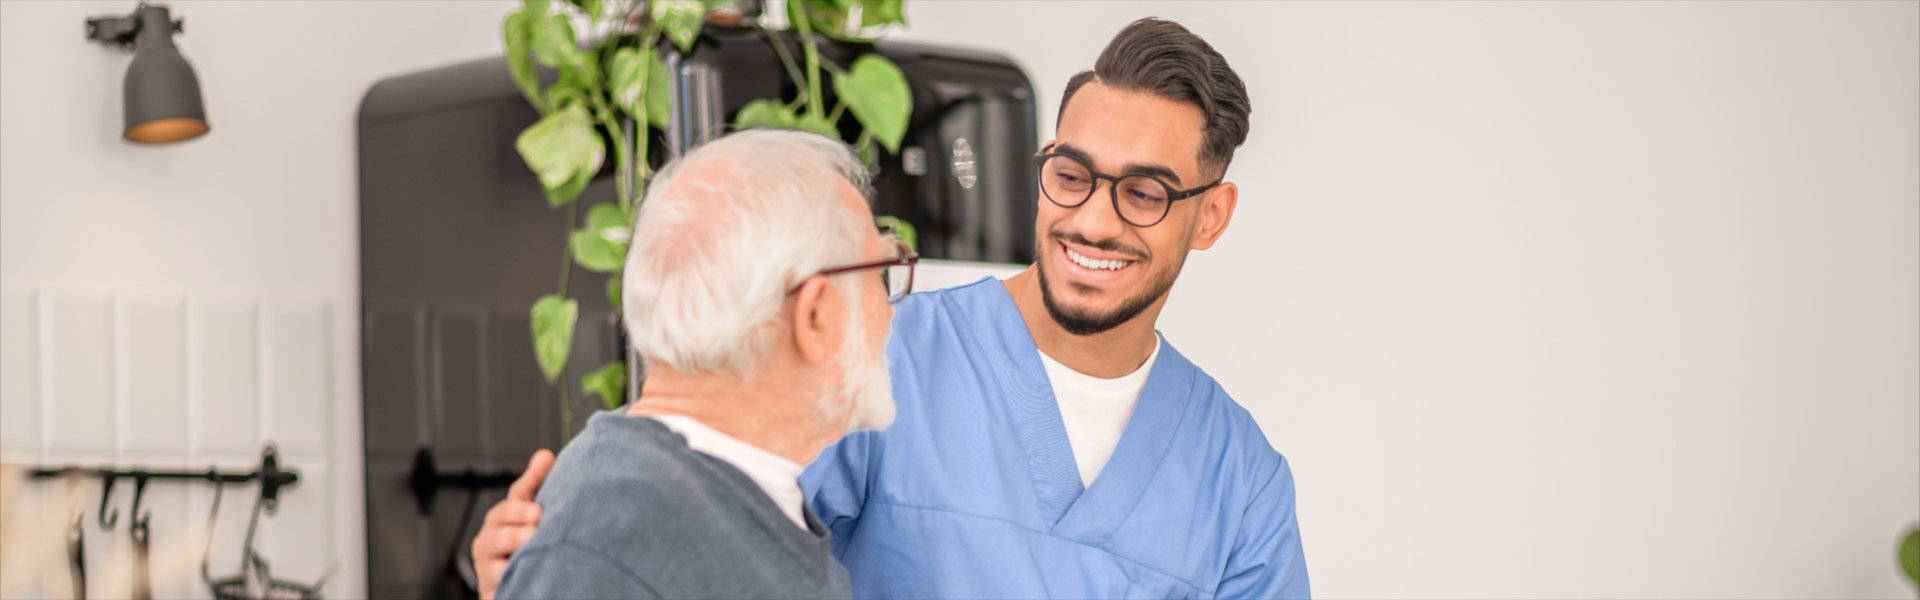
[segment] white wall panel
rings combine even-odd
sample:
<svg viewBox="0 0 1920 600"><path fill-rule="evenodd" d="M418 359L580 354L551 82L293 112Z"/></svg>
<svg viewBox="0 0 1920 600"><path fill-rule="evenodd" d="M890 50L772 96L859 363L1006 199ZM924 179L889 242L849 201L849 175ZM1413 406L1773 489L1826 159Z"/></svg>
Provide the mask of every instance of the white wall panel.
<svg viewBox="0 0 1920 600"><path fill-rule="evenodd" d="M66 291L48 295L43 305L47 310L41 321L45 334L40 341L42 375L47 378L41 407L47 419L47 445L68 452L102 454L116 451L116 413L113 315L108 294L104 292Z"/></svg>
<svg viewBox="0 0 1920 600"><path fill-rule="evenodd" d="M326 457L332 441L331 401L333 397L331 358L332 348L329 337L330 310L326 306L303 307L274 306L266 308L264 360L266 437L278 444L281 452L290 456Z"/></svg>
<svg viewBox="0 0 1920 600"><path fill-rule="evenodd" d="M36 295L31 290L13 289L0 289L0 453L25 456L36 452L40 449L39 354L38 340L39 306Z"/></svg>
<svg viewBox="0 0 1920 600"><path fill-rule="evenodd" d="M153 295L122 295L115 299L122 342L116 354L121 366L119 391L124 403L125 427L123 454L144 459L184 462L188 457L187 340L185 299L175 296Z"/></svg>
<svg viewBox="0 0 1920 600"><path fill-rule="evenodd" d="M257 306L251 301L215 300L196 300L191 307L190 332L192 381L195 392L194 448L197 455L210 458L241 459L257 455L260 441L259 327Z"/></svg>

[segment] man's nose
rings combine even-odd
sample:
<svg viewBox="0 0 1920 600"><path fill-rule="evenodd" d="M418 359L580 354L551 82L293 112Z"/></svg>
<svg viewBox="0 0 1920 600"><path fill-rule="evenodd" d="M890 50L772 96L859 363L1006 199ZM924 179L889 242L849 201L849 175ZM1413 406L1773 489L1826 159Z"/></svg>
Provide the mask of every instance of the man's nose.
<svg viewBox="0 0 1920 600"><path fill-rule="evenodd" d="M1078 208L1072 219L1077 231L1088 240L1104 240L1116 238L1123 234L1128 225L1120 216L1113 201L1113 182L1100 181L1092 191L1092 196Z"/></svg>

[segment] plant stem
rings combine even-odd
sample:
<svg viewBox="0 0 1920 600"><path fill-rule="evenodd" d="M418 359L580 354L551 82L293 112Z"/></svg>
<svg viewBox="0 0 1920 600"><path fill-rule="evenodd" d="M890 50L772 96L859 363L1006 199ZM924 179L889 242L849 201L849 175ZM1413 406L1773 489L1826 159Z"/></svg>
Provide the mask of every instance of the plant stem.
<svg viewBox="0 0 1920 600"><path fill-rule="evenodd" d="M562 428L560 440L563 445L570 439L572 414L570 391L564 371L566 367L562 364L559 380L561 395L560 399ZM573 257L570 241L563 243L563 259L560 279L559 294L562 298L569 298L570 273L573 265ZM566 231L570 237L571 230L577 227L579 200L569 204Z"/></svg>
<svg viewBox="0 0 1920 600"><path fill-rule="evenodd" d="M820 63L816 41L813 35L811 18L804 18L797 19L807 63L808 111L813 117L825 119L822 92L819 79Z"/></svg>
<svg viewBox="0 0 1920 600"><path fill-rule="evenodd" d="M560 272L559 289L558 294L564 298L569 297L569 279L571 268L573 264L573 256L569 237L568 243L563 243L563 255L562 268ZM565 232L570 236L572 231L578 226L578 210L579 202L576 198L576 202L569 203Z"/></svg>
<svg viewBox="0 0 1920 600"><path fill-rule="evenodd" d="M770 44L774 49L789 77L797 84L805 79L805 77L793 60L785 47L784 42L779 35L779 31L769 28L764 28Z"/></svg>
<svg viewBox="0 0 1920 600"><path fill-rule="evenodd" d="M631 213L630 199L634 175L624 120L615 118L613 123L603 123L604 128L608 130L613 142L617 167L616 175L618 194L618 205L624 216Z"/></svg>

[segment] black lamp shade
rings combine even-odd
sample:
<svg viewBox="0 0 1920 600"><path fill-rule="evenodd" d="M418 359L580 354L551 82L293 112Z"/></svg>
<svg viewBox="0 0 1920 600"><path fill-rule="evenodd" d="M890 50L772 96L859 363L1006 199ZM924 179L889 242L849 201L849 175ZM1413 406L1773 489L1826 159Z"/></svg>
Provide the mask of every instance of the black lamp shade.
<svg viewBox="0 0 1920 600"><path fill-rule="evenodd" d="M150 143L168 143L197 137L209 131L197 75L173 43L174 26L165 7L146 5L138 10L139 27L135 45L135 56L126 73L123 89L124 94L125 138L133 142Z"/></svg>

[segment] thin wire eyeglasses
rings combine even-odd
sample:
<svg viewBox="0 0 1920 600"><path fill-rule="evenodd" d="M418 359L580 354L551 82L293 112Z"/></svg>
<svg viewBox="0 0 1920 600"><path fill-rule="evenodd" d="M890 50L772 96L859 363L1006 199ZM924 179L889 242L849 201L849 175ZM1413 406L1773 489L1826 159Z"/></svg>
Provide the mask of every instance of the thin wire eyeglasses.
<svg viewBox="0 0 1920 600"><path fill-rule="evenodd" d="M898 303L911 291L915 266L919 258L918 254L902 240L890 233L882 239L894 246L896 254L892 259L829 268L816 272L813 276L829 276L870 269L881 269L881 279L888 291L890 303ZM805 280L790 289L789 294L799 291Z"/></svg>
<svg viewBox="0 0 1920 600"><path fill-rule="evenodd" d="M1169 214L1172 203L1202 194L1219 185L1220 181L1187 190L1179 190L1155 177L1139 174L1116 176L1096 172L1085 159L1074 154L1052 152L1050 146L1033 157L1033 163L1038 171L1043 195L1051 202L1063 208L1077 208L1090 199L1101 180L1109 182L1110 197L1117 214L1128 224L1143 228L1156 225Z"/></svg>

